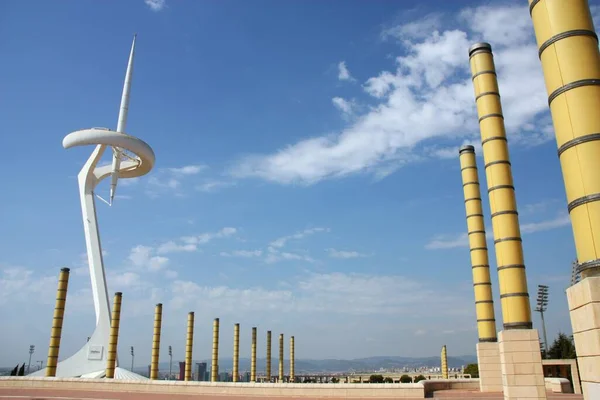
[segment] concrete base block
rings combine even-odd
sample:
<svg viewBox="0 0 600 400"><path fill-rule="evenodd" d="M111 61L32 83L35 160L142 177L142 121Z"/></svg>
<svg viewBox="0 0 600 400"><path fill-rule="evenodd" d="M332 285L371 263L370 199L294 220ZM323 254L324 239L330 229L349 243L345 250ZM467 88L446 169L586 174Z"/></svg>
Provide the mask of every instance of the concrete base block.
<svg viewBox="0 0 600 400"><path fill-rule="evenodd" d="M476 345L479 371L480 392L503 392L502 374L500 361L499 346L498 342L481 342Z"/></svg>
<svg viewBox="0 0 600 400"><path fill-rule="evenodd" d="M546 391L542 365L538 331L533 329L516 329L501 331L498 336L503 390L505 400L514 399L531 399L546 400Z"/></svg>
<svg viewBox="0 0 600 400"><path fill-rule="evenodd" d="M567 289L567 295L574 340L577 353L577 358L584 400L600 399L600 277L588 277Z"/></svg>

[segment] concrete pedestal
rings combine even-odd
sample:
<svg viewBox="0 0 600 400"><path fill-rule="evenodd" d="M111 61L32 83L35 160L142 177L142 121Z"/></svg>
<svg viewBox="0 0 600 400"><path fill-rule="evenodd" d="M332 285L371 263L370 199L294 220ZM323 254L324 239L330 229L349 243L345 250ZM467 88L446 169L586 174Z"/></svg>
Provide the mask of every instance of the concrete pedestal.
<svg viewBox="0 0 600 400"><path fill-rule="evenodd" d="M516 329L514 330L507 330L499 332L499 351L501 366L503 391L505 400L512 399L547 399L541 359L539 336L538 331L534 329Z"/></svg>
<svg viewBox="0 0 600 400"><path fill-rule="evenodd" d="M501 365L500 362L499 345L497 342L481 342L476 345L479 372L480 390L482 392L503 392Z"/></svg>
<svg viewBox="0 0 600 400"><path fill-rule="evenodd" d="M582 387L585 400L600 399L600 277L588 277L567 289L567 295L573 332Z"/></svg>

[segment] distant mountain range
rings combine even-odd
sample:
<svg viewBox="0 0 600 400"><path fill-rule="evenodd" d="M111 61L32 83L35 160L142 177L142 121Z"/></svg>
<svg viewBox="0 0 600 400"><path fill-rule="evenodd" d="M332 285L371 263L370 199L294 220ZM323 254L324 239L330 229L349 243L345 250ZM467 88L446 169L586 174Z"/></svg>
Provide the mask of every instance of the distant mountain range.
<svg viewBox="0 0 600 400"><path fill-rule="evenodd" d="M412 357L390 356L380 356L378 357L372 357L348 360L330 359L321 360L301 359L296 359L295 369L297 374L304 372L318 373L319 372L344 372L351 371L362 372L375 371L381 368L387 369L407 367L410 368L440 366L440 357ZM472 363L477 363L477 356L469 355L464 356L448 357L448 366L452 368L457 368ZM231 371L232 367L232 358L220 358L220 372ZM245 371L250 369L250 358L240 358L239 363L239 371ZM266 367L266 359L257 359L257 371L264 371ZM272 357L272 371L275 372L278 368L278 361L277 357ZM158 367L162 371L169 370L169 362L161 362ZM193 360L194 370L196 362L206 362L210 371L211 360ZM173 371L177 371L178 363L174 359L173 364ZM286 357L285 362L285 369L287 372L289 365L289 361Z"/></svg>

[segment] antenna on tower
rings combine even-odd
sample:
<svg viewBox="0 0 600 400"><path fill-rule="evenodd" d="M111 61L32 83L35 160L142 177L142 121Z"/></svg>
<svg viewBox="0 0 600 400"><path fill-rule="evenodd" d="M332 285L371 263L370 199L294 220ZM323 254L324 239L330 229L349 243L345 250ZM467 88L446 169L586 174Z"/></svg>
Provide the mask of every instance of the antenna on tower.
<svg viewBox="0 0 600 400"><path fill-rule="evenodd" d="M135 45L137 34L134 34L133 40L126 72L122 95L117 125L117 132L121 133L125 133L128 113L129 103L131 84L131 80L133 72L133 63L135 51ZM117 147L113 147L113 154L111 180L109 203L107 204L112 205L114 198L118 181L121 158L123 152L121 148Z"/></svg>

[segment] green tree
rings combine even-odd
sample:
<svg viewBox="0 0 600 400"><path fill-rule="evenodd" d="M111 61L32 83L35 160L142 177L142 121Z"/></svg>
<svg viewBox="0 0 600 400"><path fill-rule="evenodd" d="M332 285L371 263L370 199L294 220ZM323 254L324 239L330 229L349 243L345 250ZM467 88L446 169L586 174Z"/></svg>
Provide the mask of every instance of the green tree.
<svg viewBox="0 0 600 400"><path fill-rule="evenodd" d="M468 364L465 368L463 372L465 374L470 374L472 378L479 378L478 364Z"/></svg>
<svg viewBox="0 0 600 400"><path fill-rule="evenodd" d="M408 375L405 374L400 377L400 383L412 383L412 378Z"/></svg>
<svg viewBox="0 0 600 400"><path fill-rule="evenodd" d="M551 347L549 348L547 356L551 359L572 359L576 358L576 352L572 337L568 337L565 333L559 332L558 337L554 341Z"/></svg>
<svg viewBox="0 0 600 400"><path fill-rule="evenodd" d="M425 376L421 375L419 375L415 377L413 381L415 382L413 383L416 383L423 380L426 380Z"/></svg>
<svg viewBox="0 0 600 400"><path fill-rule="evenodd" d="M383 375L371 375L369 379L369 382L372 383L382 383L384 382L384 378Z"/></svg>
<svg viewBox="0 0 600 400"><path fill-rule="evenodd" d="M331 379L331 383L337 383L339 382L339 378L335 377L332 377Z"/></svg>
<svg viewBox="0 0 600 400"><path fill-rule="evenodd" d="M393 379L390 377L385 377L384 379L384 383L393 383Z"/></svg>

